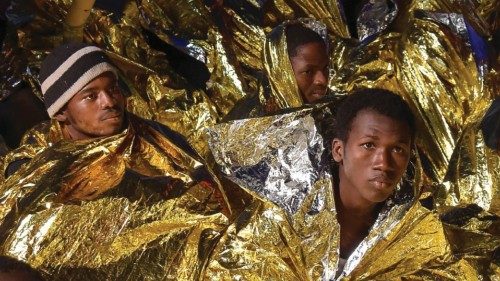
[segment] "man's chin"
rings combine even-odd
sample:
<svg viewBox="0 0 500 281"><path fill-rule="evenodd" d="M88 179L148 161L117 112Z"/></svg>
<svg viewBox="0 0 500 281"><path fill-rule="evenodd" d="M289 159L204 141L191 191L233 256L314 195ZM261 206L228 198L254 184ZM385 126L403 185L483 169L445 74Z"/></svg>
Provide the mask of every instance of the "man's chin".
<svg viewBox="0 0 500 281"><path fill-rule="evenodd" d="M108 137L121 133L125 128L123 121L121 124L117 124L114 126L109 126L101 130L100 131L98 135L101 137Z"/></svg>
<svg viewBox="0 0 500 281"><path fill-rule="evenodd" d="M383 202L388 199L391 195L393 193L390 193L378 190L374 190L374 192L372 192L366 196L369 201L375 203L379 203Z"/></svg>
<svg viewBox="0 0 500 281"><path fill-rule="evenodd" d="M308 95L308 99L309 103L314 103L322 99L326 95L326 91L324 92L319 93L315 92L311 93Z"/></svg>

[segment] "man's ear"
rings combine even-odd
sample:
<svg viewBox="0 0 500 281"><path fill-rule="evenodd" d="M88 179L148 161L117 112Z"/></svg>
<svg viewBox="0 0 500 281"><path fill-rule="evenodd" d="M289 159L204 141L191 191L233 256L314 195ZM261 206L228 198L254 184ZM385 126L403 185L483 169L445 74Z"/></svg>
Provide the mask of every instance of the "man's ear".
<svg viewBox="0 0 500 281"><path fill-rule="evenodd" d="M331 145L332 156L335 161L339 163L341 163L343 159L344 148L344 144L343 141L337 138L334 138Z"/></svg>
<svg viewBox="0 0 500 281"><path fill-rule="evenodd" d="M54 118L58 121L62 123L65 123L67 120L67 116L66 111L67 110L63 109L61 110L57 113L54 116Z"/></svg>

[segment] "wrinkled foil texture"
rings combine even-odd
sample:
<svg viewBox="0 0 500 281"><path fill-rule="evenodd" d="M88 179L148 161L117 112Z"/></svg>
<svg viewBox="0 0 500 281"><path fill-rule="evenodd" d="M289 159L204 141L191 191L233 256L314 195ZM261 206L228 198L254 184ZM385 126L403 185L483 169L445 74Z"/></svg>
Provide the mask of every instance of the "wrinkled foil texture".
<svg viewBox="0 0 500 281"><path fill-rule="evenodd" d="M295 12L297 17L309 17L318 20L322 21L326 26L328 30L337 36L344 37L349 37L349 32L347 26L344 21L345 17L343 13L340 1L330 0L314 0L310 1L290 0L283 1L290 7L298 7ZM278 3L282 1L280 1L274 1Z"/></svg>
<svg viewBox="0 0 500 281"><path fill-rule="evenodd" d="M459 221L484 222L466 224L453 221L447 224L445 233L454 253L463 258L443 269L438 267L417 272L414 277L430 280L437 275L454 280L475 280L479 274L493 278L500 273L498 262L491 263L493 250L498 247L498 228L496 224L500 208L499 191L500 186L499 157L485 145L479 130L479 122L493 95L498 94L500 78L497 57L496 66L476 59L467 29L471 28L488 39L500 26L500 2L492 0L471 1L455 0L394 1L394 11L378 5L384 1L369 1L365 15L374 15L357 18L359 38L351 38L340 3L334 0L302 1L289 0L245 1L227 1L228 5L207 7L194 0L164 1L131 1L126 4L123 15L118 22L113 22L112 15L97 9L93 10L84 31L85 39L106 49L122 72L122 79L129 91L128 109L141 117L154 119L182 133L203 157L209 154L203 130L217 123L240 100L248 95L257 93L259 78L265 67L261 59L265 38L271 29L284 21L306 16L323 22L328 32L331 55L329 88L334 92L345 92L364 87L381 87L401 94L416 111L419 127L417 145L426 175L425 186L430 187L438 212ZM9 10L8 19L13 25L5 39L0 58L0 100L12 94L25 80L41 98L37 85L37 75L40 63L49 51L63 42L64 20L71 0L12 1L14 8ZM206 89L192 89L186 79L177 73L164 54L149 45L143 29L150 31L166 43L172 43L173 36L179 36L191 44L186 52L205 62L210 74ZM290 206L267 199L253 204L253 213L268 221L269 213L259 215L265 208L272 208L284 218L301 213L299 201L306 206L309 198L304 192L295 190L296 199L291 199L289 194L280 194L280 199L289 198ZM331 255L314 273L293 273L290 278L310 276L330 276L337 266ZM219 245L217 255L240 233L253 233L251 228L258 220L248 219L244 232L233 224L223 238L227 243ZM37 146L26 146L5 159L17 159L35 155L42 150ZM406 214L415 214L415 229L428 215L413 206ZM362 266L352 262L347 276L361 276ZM469 216L456 210L467 210L474 205L481 207L482 211ZM318 241L334 245L335 235L329 234ZM211 266L222 264L223 258L211 260ZM271 235L262 237L262 243L275 240ZM244 5L255 7L255 13L242 9ZM330 227L333 223L323 223L321 230ZM282 230L283 224L268 223ZM383 260L373 258L373 267ZM262 187L262 194L253 192L261 198L266 192ZM410 236L416 241L422 240L418 235ZM364 279L376 278L368 272ZM46 132L37 134L42 141ZM291 262L280 264L289 269ZM308 239L288 238L298 242ZM296 228L288 227L293 236ZM231 251L226 249L225 255L232 256ZM378 274L385 270L372 269ZM284 213L281 208L286 205L288 209ZM332 212L324 216L335 217ZM276 275L281 279L289 275Z"/></svg>
<svg viewBox="0 0 500 281"><path fill-rule="evenodd" d="M407 32L407 41L402 55L401 68L401 80L407 94L407 100L417 111L422 125L419 144L428 160L428 168L426 172L434 182L448 190L438 194L437 201L439 206L463 206L475 203L487 211L499 212L492 207L497 205L499 184L498 174L495 166L487 160L491 152L486 147L479 130L479 124L486 109L491 101L493 88L482 74L480 69L487 69L474 60L472 51L467 45L467 41L461 40L460 36L466 32L455 33L446 26L427 18L424 13L423 18L416 18ZM465 26L456 24L461 21L456 19L453 29L463 30ZM454 14L445 19L456 18Z"/></svg>
<svg viewBox="0 0 500 281"><path fill-rule="evenodd" d="M289 114L241 120L218 125L211 129L209 141L216 162L227 177L254 195L256 199L229 228L216 248L207 270L207 278L212 280L229 279L237 277L247 280L285 279L290 280L334 280L338 260L339 230L333 197L333 184L328 157L323 147L323 139L317 130L311 109L303 109ZM448 266L455 262L450 255L450 248L440 221L416 201L414 194L402 201L388 200L369 234L350 257L339 278L349 280L384 280L397 278L422 276L424 281L433 279L423 277L428 273L427 265L433 264L432 270L447 271ZM424 232L427 239L419 239Z"/></svg>
<svg viewBox="0 0 500 281"><path fill-rule="evenodd" d="M144 15L133 0L125 5L123 15L118 23L113 22L110 14L98 9L93 10L84 29L85 40L98 45L109 51L110 56L122 71L122 79L125 83L130 93L128 100L128 110L142 117L153 119L176 130L185 136L191 144L196 149L203 155L206 151L205 146L201 139L200 129L213 125L219 120L221 113L230 110L223 105L218 109L203 89L192 89L187 82L186 78L179 75L170 65L165 53L157 50L148 45L148 40L142 30L141 15ZM2 69L7 77L11 77L7 81L12 81L32 77L36 82L40 63L48 52L56 46L62 43L63 20L69 8L70 1L60 1L39 1L29 4L16 1L18 8L11 11L14 13L26 10L31 20L28 24L18 27L8 48L1 49L10 56L5 56L6 62L17 60L20 65ZM234 79L223 79L225 88L233 90L237 98L243 95L240 87L233 86ZM14 83L3 84L6 92L14 87ZM230 98L225 106L232 106ZM35 85L34 92L39 93L38 89ZM225 81L233 83L226 86ZM15 58L11 54L18 54Z"/></svg>
<svg viewBox="0 0 500 281"><path fill-rule="evenodd" d="M473 203L498 215L499 187L499 177L494 152L486 147L479 131L479 124L486 109L489 105L498 88L498 66L486 60L476 60L466 21L466 16L454 13L439 13L420 10L410 7L414 13L407 13L407 19L399 19L398 23L405 22L406 26L403 32L395 32L389 28L373 39L354 45L340 41L333 47L343 51L343 62L332 55L333 74L330 79L330 88L337 91L346 92L365 87L386 89L399 93L416 111L419 128L417 142L420 158L423 159L425 172L428 178L426 185L432 186L436 207L442 211L454 207L463 207Z"/></svg>
<svg viewBox="0 0 500 281"><path fill-rule="evenodd" d="M178 145L136 117L129 115L130 125L124 133L90 142L75 142L59 141L37 154L33 160L7 179L0 187L0 253L26 262L41 272L50 280L114 280L118 277L128 280L192 280L200 278L210 253L226 226L229 211L225 197L217 180L203 164ZM41 127L30 136L45 136L38 142L33 142L32 146L36 147L61 138L54 122L51 126Z"/></svg>
<svg viewBox="0 0 500 281"><path fill-rule="evenodd" d="M323 150L323 144L321 136L315 130L314 119L309 116L297 122L294 114L280 117L260 118L236 121L232 123L218 125L209 131L211 151L224 174L229 175L237 183L284 208L287 213L292 214L296 213L301 207L305 197L312 189L316 182L327 182L332 180L324 167L317 165L321 161ZM254 145L249 146L249 139ZM255 130L247 130L251 126ZM292 146L289 142L294 142ZM321 205L325 204L317 202Z"/></svg>
<svg viewBox="0 0 500 281"><path fill-rule="evenodd" d="M398 7L393 1L389 1L394 8L389 7L388 1L380 1L374 0L366 2L361 9L357 21L357 30L358 38L361 42L369 37L379 33L385 30L388 26L395 18L398 12Z"/></svg>

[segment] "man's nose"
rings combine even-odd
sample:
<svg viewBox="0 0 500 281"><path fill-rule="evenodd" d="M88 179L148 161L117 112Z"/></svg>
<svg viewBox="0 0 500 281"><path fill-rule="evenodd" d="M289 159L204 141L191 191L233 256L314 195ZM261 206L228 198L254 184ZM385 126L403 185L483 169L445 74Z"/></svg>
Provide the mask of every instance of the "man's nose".
<svg viewBox="0 0 500 281"><path fill-rule="evenodd" d="M116 106L117 100L113 94L106 91L101 91L100 95L99 96L101 108L107 108Z"/></svg>
<svg viewBox="0 0 500 281"><path fill-rule="evenodd" d="M393 163L390 150L386 149L380 149L375 152L374 159L373 158L374 163L374 167L377 171L378 170L385 172L388 172L393 170Z"/></svg>
<svg viewBox="0 0 500 281"><path fill-rule="evenodd" d="M328 80L327 75L322 71L317 71L317 72L314 78L314 84L318 85L322 85L322 86L327 84Z"/></svg>

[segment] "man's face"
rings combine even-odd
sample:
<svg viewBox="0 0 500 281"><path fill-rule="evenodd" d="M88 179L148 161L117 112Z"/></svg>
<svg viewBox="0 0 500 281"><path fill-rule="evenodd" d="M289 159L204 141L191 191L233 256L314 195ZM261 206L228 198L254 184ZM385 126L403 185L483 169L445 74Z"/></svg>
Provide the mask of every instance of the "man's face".
<svg viewBox="0 0 500 281"><path fill-rule="evenodd" d="M55 116L57 120L63 123L63 127L72 139L78 140L110 136L121 132L124 126L124 117L125 99L119 89L115 76L110 72L106 72L95 78L79 91L66 105L60 113Z"/></svg>
<svg viewBox="0 0 500 281"><path fill-rule="evenodd" d="M325 45L319 42L311 42L297 47L297 52L296 56L290 58L290 59L297 83L303 99L307 103L313 103L325 96L327 90L328 76L328 57Z"/></svg>
<svg viewBox="0 0 500 281"><path fill-rule="evenodd" d="M334 158L339 164L340 189L344 189L352 200L361 204L371 204L384 201L391 195L405 172L410 158L411 136L409 127L406 123L395 120L371 110L361 110L352 122L346 143L336 138L332 143L332 152Z"/></svg>

